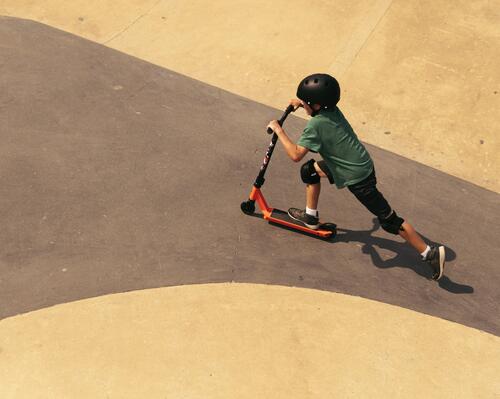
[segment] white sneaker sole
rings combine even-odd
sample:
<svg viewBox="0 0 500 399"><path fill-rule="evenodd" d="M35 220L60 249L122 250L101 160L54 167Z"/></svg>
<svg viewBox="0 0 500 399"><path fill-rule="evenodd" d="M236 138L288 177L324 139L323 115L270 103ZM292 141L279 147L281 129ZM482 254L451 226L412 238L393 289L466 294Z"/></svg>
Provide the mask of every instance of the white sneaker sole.
<svg viewBox="0 0 500 399"><path fill-rule="evenodd" d="M440 246L438 249L439 251L439 255L440 263L439 268L440 266L440 272L438 276L435 280L437 281L438 280L442 277L444 272L445 258L445 250L444 246Z"/></svg>

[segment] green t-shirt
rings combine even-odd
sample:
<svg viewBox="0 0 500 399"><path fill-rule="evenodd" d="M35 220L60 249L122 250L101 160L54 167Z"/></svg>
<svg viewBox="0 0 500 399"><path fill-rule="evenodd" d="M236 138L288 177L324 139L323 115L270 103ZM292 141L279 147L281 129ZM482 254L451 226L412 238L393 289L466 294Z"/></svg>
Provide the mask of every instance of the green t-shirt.
<svg viewBox="0 0 500 399"><path fill-rule="evenodd" d="M369 154L337 106L335 110L329 111L322 110L319 114L311 118L305 128L297 144L310 150L319 153L326 163L332 174L337 187L340 188L354 184L361 181L370 175L373 170L373 162Z"/></svg>

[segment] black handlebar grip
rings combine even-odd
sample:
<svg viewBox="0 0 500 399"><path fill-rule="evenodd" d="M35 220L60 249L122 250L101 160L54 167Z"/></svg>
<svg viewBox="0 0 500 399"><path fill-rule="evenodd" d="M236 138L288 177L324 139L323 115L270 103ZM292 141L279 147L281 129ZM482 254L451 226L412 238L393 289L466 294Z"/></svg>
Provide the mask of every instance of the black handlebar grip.
<svg viewBox="0 0 500 399"><path fill-rule="evenodd" d="M294 111L294 107L291 103L286 109L285 112L286 116L284 116L285 119L287 115L288 117L288 114Z"/></svg>
<svg viewBox="0 0 500 399"><path fill-rule="evenodd" d="M290 113L294 111L294 106L290 104L286 109L280 120L278 122L280 126L282 126L285 120ZM268 128L267 131L268 134L272 134L275 132L270 128Z"/></svg>

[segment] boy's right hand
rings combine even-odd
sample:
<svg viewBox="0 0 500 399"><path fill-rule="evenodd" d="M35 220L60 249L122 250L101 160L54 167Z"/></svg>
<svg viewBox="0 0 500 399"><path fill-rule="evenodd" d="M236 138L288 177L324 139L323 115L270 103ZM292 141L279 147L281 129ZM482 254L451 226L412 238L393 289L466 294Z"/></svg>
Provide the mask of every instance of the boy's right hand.
<svg viewBox="0 0 500 399"><path fill-rule="evenodd" d="M290 106L291 104L294 108L293 111L296 111L298 108L303 106L303 101L295 98L290 100Z"/></svg>

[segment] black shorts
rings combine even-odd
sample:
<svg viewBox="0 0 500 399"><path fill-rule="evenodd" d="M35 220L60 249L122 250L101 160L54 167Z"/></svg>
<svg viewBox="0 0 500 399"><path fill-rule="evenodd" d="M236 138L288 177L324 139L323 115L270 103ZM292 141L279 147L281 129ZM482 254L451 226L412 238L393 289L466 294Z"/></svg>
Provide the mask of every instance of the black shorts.
<svg viewBox="0 0 500 399"><path fill-rule="evenodd" d="M319 161L317 163L320 168L326 175L328 179L330 184L334 184L334 179L332 174L325 161L323 160Z"/></svg>
<svg viewBox="0 0 500 399"><path fill-rule="evenodd" d="M376 177L375 168L368 177L361 181L352 185L347 186L348 188L354 195L369 211L380 219L386 219L391 214L392 210L388 202L378 190L376 186L377 182ZM334 185L334 179L325 161L322 160L317 163L320 168L327 176L330 183Z"/></svg>

